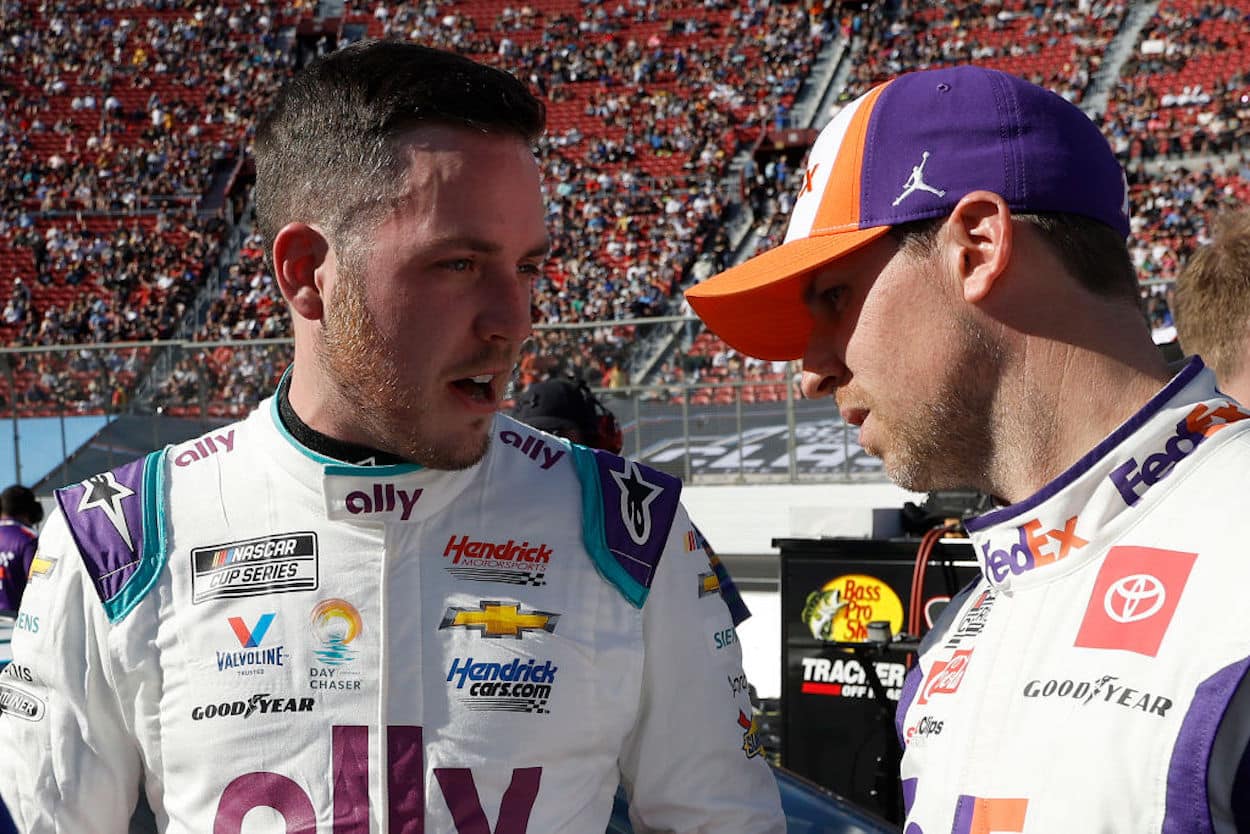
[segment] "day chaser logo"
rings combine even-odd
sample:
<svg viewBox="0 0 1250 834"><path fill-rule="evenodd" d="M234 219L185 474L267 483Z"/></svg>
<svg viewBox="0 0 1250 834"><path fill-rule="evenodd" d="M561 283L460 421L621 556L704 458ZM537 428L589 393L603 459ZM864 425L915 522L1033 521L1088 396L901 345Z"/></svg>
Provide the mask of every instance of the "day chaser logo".
<svg viewBox="0 0 1250 834"><path fill-rule="evenodd" d="M650 537L652 522L650 506L660 495L662 488L645 480L636 461L624 460L625 468L623 472L608 470L618 486L622 521L631 539L638 545L646 544Z"/></svg>
<svg viewBox="0 0 1250 834"><path fill-rule="evenodd" d="M509 663L475 662L472 656L464 659L453 658L447 677L447 683L455 682L455 687L465 708L476 711L499 711L547 714L551 711L547 707L556 680L557 667L549 659L541 663L533 658L523 662L518 658Z"/></svg>
<svg viewBox="0 0 1250 834"><path fill-rule="evenodd" d="M310 697L296 698L270 697L268 693L253 694L246 701L242 700L195 706L191 712L191 719L198 720L232 717L238 717L246 719L258 714L270 714L282 712L313 712L315 700Z"/></svg>
<svg viewBox="0 0 1250 834"><path fill-rule="evenodd" d="M255 675L263 673L263 669L251 667L274 666L283 666L286 658L285 647L281 645L276 646L260 647L276 615L272 612L260 615L254 627L249 628L244 619L240 617L229 617L228 622L237 639L242 650L238 651L216 651L218 672L232 670L241 675Z"/></svg>
<svg viewBox="0 0 1250 834"><path fill-rule="evenodd" d="M443 554L444 558L452 558L452 564L445 569L457 579L473 581L490 581L518 585L541 586L546 585L545 572L553 552L546 544L532 544L527 540L518 544L513 538L504 543L495 543L473 540L467 535L456 536L452 534Z"/></svg>
<svg viewBox="0 0 1250 834"><path fill-rule="evenodd" d="M311 614L311 626L314 634L322 644L323 648L315 652L319 661L328 666L340 666L353 660L358 652L349 646L359 635L364 624L358 610L350 603L342 599L334 598L319 602L314 608Z"/></svg>
<svg viewBox="0 0 1250 834"><path fill-rule="evenodd" d="M44 716L45 706L41 700L19 688L4 684L0 684L0 714L6 714L30 721L38 721Z"/></svg>
<svg viewBox="0 0 1250 834"><path fill-rule="evenodd" d="M193 549L191 553L193 568L192 580L193 604L217 598L233 598L299 591L316 590L318 586L318 551L316 534L311 531L275 535Z"/></svg>
<svg viewBox="0 0 1250 834"><path fill-rule="evenodd" d="M509 637L520 640L526 631L544 631L553 634L560 615L541 611L522 611L518 603L507 603L500 601L480 601L478 609L448 607L440 624L439 629L464 628L480 631L481 636L488 638L500 638Z"/></svg>
<svg viewBox="0 0 1250 834"><path fill-rule="evenodd" d="M83 481L84 491L77 510L80 514L90 509L97 509L103 512L126 544L129 549L134 549L122 506L123 500L135 495L134 491L117 481L112 472L105 472Z"/></svg>

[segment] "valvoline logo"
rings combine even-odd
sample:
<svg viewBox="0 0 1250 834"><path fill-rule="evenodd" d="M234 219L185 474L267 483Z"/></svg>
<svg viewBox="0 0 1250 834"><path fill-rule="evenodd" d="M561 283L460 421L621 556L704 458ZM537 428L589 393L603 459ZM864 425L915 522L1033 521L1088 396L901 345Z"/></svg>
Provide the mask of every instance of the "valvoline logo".
<svg viewBox="0 0 1250 834"><path fill-rule="evenodd" d="M1010 574L1019 575L1040 566L1052 563L1067 557L1072 551L1081 549L1089 543L1076 532L1079 517L1074 515L1067 520L1061 529L1042 531L1043 523L1038 519L1032 519L1017 528L1018 541L1005 549L992 549L990 542L981 544L987 576L996 584L1002 584Z"/></svg>
<svg viewBox="0 0 1250 834"><path fill-rule="evenodd" d="M1111 472L1109 477L1128 506L1133 506L1149 488L1172 472L1176 465L1190 454L1206 439L1221 429L1250 416L1231 402L1227 402L1223 405L1214 407L1200 402L1176 425L1175 434L1167 439L1162 450L1148 456L1139 464L1136 458L1130 458Z"/></svg>

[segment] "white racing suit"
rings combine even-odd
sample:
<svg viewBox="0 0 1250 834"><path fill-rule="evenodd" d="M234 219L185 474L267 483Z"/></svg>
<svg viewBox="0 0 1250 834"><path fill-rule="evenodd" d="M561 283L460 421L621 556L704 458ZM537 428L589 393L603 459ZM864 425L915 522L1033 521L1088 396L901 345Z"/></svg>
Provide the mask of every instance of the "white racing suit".
<svg viewBox="0 0 1250 834"><path fill-rule="evenodd" d="M39 547L43 570L29 583L13 645L15 659L0 680L0 790L25 834L123 832L142 789L162 831L178 834L369 834L597 834L606 826L618 781L630 792L633 822L641 832L784 832L777 786L763 758L732 624L712 569L679 502L679 481L625 459L575 446L498 415L488 453L478 465L458 473L407 466L356 467L327 459L299 445L282 427L271 399L248 419L62 490Z"/></svg>
<svg viewBox="0 0 1250 834"><path fill-rule="evenodd" d="M1250 456L1250 414L1215 389L1213 376L1195 358L1140 411L1057 479L1028 500L984 514L967 525L984 575L947 608L922 648L920 663L907 678L897 714L905 748L902 771L909 834L970 834L974 832L1173 834L1250 831L1250 681L1250 628L1243 619L1250 587L1250 502L1246 497ZM1097 408L1097 403L1073 402L1071 408Z"/></svg>

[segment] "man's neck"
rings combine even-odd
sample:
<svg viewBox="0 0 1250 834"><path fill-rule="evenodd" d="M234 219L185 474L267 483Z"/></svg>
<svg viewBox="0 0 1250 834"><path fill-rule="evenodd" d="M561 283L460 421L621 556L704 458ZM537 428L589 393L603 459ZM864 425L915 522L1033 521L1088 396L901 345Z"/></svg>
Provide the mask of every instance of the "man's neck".
<svg viewBox="0 0 1250 834"><path fill-rule="evenodd" d="M1038 492L1081 458L1124 422L1138 412L1170 377L1163 359L1149 343L1142 349L1107 353L1078 346L1038 341L1032 342L1021 363L1022 372L1013 374L996 402L997 443L989 462L990 492L1009 503L1017 503Z"/></svg>

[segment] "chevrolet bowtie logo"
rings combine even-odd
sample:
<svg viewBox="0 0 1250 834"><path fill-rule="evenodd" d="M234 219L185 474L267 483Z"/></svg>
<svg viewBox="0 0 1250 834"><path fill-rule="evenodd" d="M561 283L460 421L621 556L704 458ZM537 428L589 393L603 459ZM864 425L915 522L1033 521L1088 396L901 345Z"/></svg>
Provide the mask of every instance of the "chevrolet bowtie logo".
<svg viewBox="0 0 1250 834"><path fill-rule="evenodd" d="M481 635L487 638L511 637L520 640L524 632L542 630L553 634L560 615L548 612L536 611L523 612L518 604L495 601L481 601L478 609L451 607L447 609L439 629L464 628L481 630Z"/></svg>

